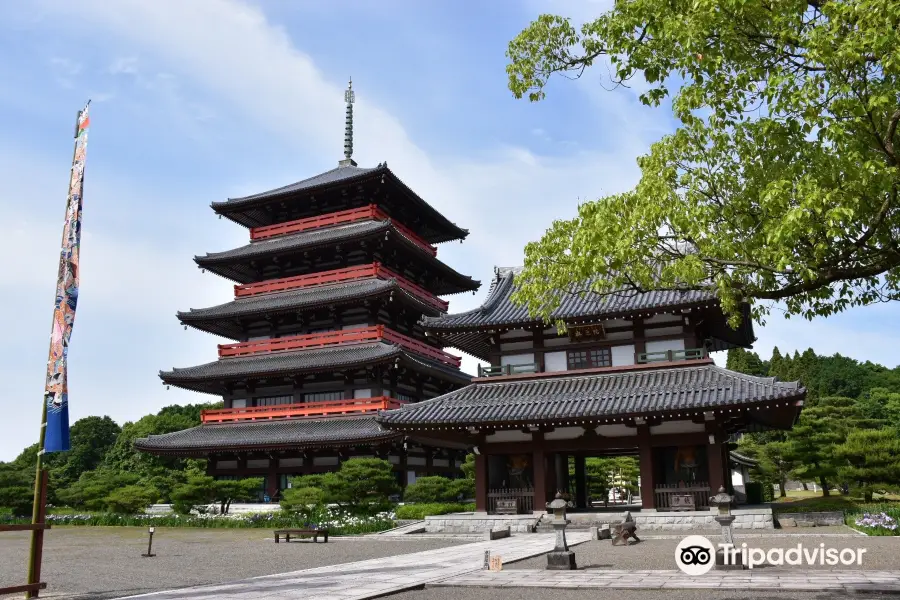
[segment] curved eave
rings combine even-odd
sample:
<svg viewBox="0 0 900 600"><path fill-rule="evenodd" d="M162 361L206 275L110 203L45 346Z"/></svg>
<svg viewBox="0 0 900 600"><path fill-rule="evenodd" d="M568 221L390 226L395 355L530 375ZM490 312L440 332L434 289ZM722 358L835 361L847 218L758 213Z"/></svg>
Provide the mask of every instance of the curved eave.
<svg viewBox="0 0 900 600"><path fill-rule="evenodd" d="M390 221L364 221L357 223L304 232L252 243L236 249L194 257L195 263L202 268L239 283L249 283L256 280L255 274L249 263L254 260L266 259L319 248L374 239L387 234L389 242L397 241L405 250L444 277L446 282L445 287L433 291L440 296L478 290L480 282L458 272L426 251L394 227Z"/></svg>
<svg viewBox="0 0 900 600"><path fill-rule="evenodd" d="M559 425L564 423L601 424L613 419L619 422L638 417L701 414L712 411L727 417L744 417L767 427L788 428L793 425L802 407L807 390L797 382L779 382L774 378L755 377L722 369L707 360L676 367L672 363L631 367L599 369L592 373L568 372L545 377L523 377L498 381L477 379L470 385L435 398L389 411L380 412L377 419L383 426L402 431L424 427L456 429L470 426L507 428L549 423Z"/></svg>
<svg viewBox="0 0 900 600"><path fill-rule="evenodd" d="M253 379L285 377L302 374L333 372L348 369L357 369L399 360L401 364L413 370L434 376L441 380L461 385L471 382L471 376L459 370L404 350L400 347L381 342L316 349L306 349L222 359L201 365L159 372L159 377L165 385L172 385L188 390L219 395L226 393L225 384Z"/></svg>
<svg viewBox="0 0 900 600"><path fill-rule="evenodd" d="M487 341L492 331L515 328L550 327L554 324L529 316L525 308L514 305L511 298L514 288L514 273L510 271L495 282L483 304L473 310L436 317L424 317L420 322L425 330L446 345L453 346L486 361L491 347ZM704 310L720 305L718 299L710 294L702 298L681 299L676 296L683 294L698 296L701 292L649 292L659 297L657 301L628 303L628 298L637 298L637 295L626 297L626 306L591 306L589 302L574 296L564 301L553 317L569 324L618 319L630 320L639 315ZM710 332L713 336L713 351L724 350L733 347L749 347L755 341L749 304L743 304L742 309L742 325L737 331L730 329L723 314L717 319L714 311L707 311Z"/></svg>
<svg viewBox="0 0 900 600"><path fill-rule="evenodd" d="M133 446L138 450L152 454L174 456L203 456L211 454L227 454L239 452L262 452L266 451L316 449L383 445L400 439L403 434L382 428L370 417L353 416L310 419L281 419L265 421L218 424L205 424L182 431L136 439Z"/></svg>
<svg viewBox="0 0 900 600"><path fill-rule="evenodd" d="M327 306L351 304L366 300L391 298L393 293L392 301L399 301L413 308L418 312L434 315L441 314L440 310L406 291L397 284L395 280L362 280L362 283L379 283L354 293L351 289L356 282L333 284L325 287L335 290L336 294L318 294L319 297L309 300L305 298L315 295L309 291L322 291L314 288L287 291L240 299L221 305L205 309L192 309L187 312L178 312L177 316L181 324L203 331L238 341L245 331L237 320L242 319L260 318L272 314L295 313L317 310Z"/></svg>
<svg viewBox="0 0 900 600"><path fill-rule="evenodd" d="M214 212L236 223L249 227L273 224L263 219L257 218L256 214L263 214L259 209L269 203L283 201L293 196L300 198L304 196L342 188L351 185L365 183L384 176L389 178L417 209L429 215L429 231L422 236L432 244L465 239L470 232L452 222L423 199L404 183L383 163L377 167L372 168L344 167L360 171L333 180L327 179L321 183L314 183L304 186L304 181L309 181L326 176L333 171L340 171L340 168L276 189L244 197L230 198L223 202L212 202L210 206Z"/></svg>

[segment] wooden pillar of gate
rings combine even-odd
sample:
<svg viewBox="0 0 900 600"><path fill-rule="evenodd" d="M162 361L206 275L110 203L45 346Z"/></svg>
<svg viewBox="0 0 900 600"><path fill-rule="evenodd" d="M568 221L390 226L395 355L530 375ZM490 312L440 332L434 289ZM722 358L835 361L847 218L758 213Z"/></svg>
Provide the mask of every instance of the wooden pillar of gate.
<svg viewBox="0 0 900 600"><path fill-rule="evenodd" d="M649 427L646 425L639 425L637 428L639 452L640 482L640 486L642 510L649 511L655 511L656 507L655 490L653 452Z"/></svg>
<svg viewBox="0 0 900 600"><path fill-rule="evenodd" d="M725 486L725 480L724 475L725 471L724 456L724 436L715 420L706 421L706 430L709 440L709 444L707 447L707 460L710 491L710 495L714 495L718 492L719 488Z"/></svg>
<svg viewBox="0 0 900 600"><path fill-rule="evenodd" d="M488 463L486 455L481 453L475 455L475 496L476 512L487 512L488 508Z"/></svg>
<svg viewBox="0 0 900 600"><path fill-rule="evenodd" d="M533 435L532 456L534 487L534 511L542 512L546 510L545 506L548 499L548 483L546 469L546 456L544 452L543 432L535 432Z"/></svg>

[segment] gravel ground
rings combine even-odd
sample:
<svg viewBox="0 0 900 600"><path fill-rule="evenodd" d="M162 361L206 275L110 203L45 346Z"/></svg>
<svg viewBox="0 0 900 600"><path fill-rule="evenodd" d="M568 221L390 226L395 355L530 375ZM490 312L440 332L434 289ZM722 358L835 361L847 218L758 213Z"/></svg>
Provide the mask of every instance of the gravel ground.
<svg viewBox="0 0 900 600"><path fill-rule="evenodd" d="M271 531L262 529L170 529L157 527L153 542L154 558L141 558L147 547L147 533L145 528L108 527L58 527L46 533L42 577L49 587L40 597L92 599L112 598L164 589L230 581L251 577L448 547L457 543L451 540L365 539L332 538L327 544L308 541L274 544ZM25 583L30 534L25 532L5 533L0 548L0 587Z"/></svg>
<svg viewBox="0 0 900 600"><path fill-rule="evenodd" d="M579 569L667 570L676 568L674 560L675 549L681 537L669 539L647 539L637 544L613 547L608 540L586 542L572 547ZM778 533L764 537L749 538L745 540L749 547L757 547L762 549L795 547L799 543L808 548L818 547L823 542L826 548L866 548L862 565L849 567L842 566L836 567L817 565L802 568L884 570L900 570L900 537L870 537L864 536L842 537L832 537L808 535L787 537ZM546 557L540 556L504 565L504 569L542 569L546 567ZM736 531L735 536L738 545L744 542ZM773 566L759 566L754 569L773 569ZM718 538L710 538L713 543L718 543ZM790 566L783 566L778 569L790 569Z"/></svg>
<svg viewBox="0 0 900 600"><path fill-rule="evenodd" d="M851 598L895 599L900 597L895 594L862 594L850 596L845 592L814 593L793 591L785 592L770 592L710 590L606 590L602 589L584 590L565 589L556 591L543 588L452 588L440 587L405 592L389 596L389 600L599 600L603 599L616 600L844 600Z"/></svg>

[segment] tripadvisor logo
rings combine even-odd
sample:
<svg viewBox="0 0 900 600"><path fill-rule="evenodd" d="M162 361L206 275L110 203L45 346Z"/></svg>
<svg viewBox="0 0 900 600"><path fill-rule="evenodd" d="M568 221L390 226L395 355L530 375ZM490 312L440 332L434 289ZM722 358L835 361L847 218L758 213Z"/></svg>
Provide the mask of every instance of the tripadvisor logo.
<svg viewBox="0 0 900 600"><path fill-rule="evenodd" d="M742 565L751 569L760 565L779 566L795 566L806 565L835 566L839 564L845 566L862 565L862 559L867 549L863 548L826 548L824 543L810 547L804 547L802 543L789 548L778 547L767 549L749 547L745 542L739 546L721 543L716 546L705 537L694 535L684 538L677 546L675 552L675 561L680 570L689 575L702 575L711 570L716 562L716 548L718 548L724 565Z"/></svg>
<svg viewBox="0 0 900 600"><path fill-rule="evenodd" d="M695 535L685 537L677 546L675 552L675 561L680 570L689 575L701 575L706 573L711 570L715 563L715 547L706 537Z"/></svg>

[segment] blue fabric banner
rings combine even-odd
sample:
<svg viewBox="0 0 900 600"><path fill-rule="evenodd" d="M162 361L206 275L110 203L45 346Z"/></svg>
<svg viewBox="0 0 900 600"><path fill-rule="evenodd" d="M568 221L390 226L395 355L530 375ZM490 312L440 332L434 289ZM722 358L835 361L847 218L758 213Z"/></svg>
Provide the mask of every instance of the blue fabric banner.
<svg viewBox="0 0 900 600"><path fill-rule="evenodd" d="M47 419L44 452L64 451L70 449L67 374L67 357L78 297L79 275L79 259L82 207L83 181L89 122L89 102L77 117L75 149L67 200L66 214L62 239L53 322L50 339L50 345L44 401L47 407Z"/></svg>

